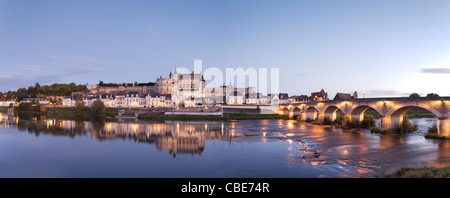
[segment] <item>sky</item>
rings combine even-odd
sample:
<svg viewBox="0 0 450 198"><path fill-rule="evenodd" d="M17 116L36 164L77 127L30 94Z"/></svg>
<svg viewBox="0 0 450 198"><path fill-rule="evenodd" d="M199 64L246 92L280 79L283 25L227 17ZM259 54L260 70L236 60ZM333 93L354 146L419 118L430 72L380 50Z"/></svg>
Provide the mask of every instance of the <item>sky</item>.
<svg viewBox="0 0 450 198"><path fill-rule="evenodd" d="M450 0L379 0L375 1L345 0L290 1L244 0L163 0L156 1L120 0L0 0L0 92L31 86L38 82L42 85L56 83L96 84L100 81L109 82L155 82L158 77L167 77L170 71L179 66L193 70L194 60L201 59L203 68L218 68L225 72L226 68L279 68L279 91L291 95L309 94L324 89L332 98L337 92L350 93L357 92L365 97L407 96L414 91L423 95L431 92L450 97Z"/></svg>

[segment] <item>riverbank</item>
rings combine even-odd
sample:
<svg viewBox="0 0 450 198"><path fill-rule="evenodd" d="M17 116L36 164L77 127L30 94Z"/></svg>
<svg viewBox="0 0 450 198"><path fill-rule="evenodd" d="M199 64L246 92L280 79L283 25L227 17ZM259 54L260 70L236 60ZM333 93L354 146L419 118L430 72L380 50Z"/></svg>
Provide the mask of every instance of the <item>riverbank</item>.
<svg viewBox="0 0 450 198"><path fill-rule="evenodd" d="M404 168L396 172L391 174L385 175L386 178L445 178L450 177L450 166L447 166L439 168L433 167L413 168Z"/></svg>
<svg viewBox="0 0 450 198"><path fill-rule="evenodd" d="M234 113L224 113L223 116L190 115L166 115L162 112L155 112L153 113L148 113L140 114L137 118L141 120L170 120L189 121L193 120L202 121L200 120L209 121L219 121L238 120L242 120L249 119L247 120L266 119L290 119L286 116L277 114L256 114ZM45 107L47 108L42 108L38 111L18 111L16 108L15 112L25 114L34 115L38 116L43 115L49 118L65 118L69 119L83 117L81 118L104 117L116 117L120 109L118 108L106 108L105 112L99 115L95 115L91 109L86 107L78 110L74 107ZM0 112L7 113L7 108L0 108Z"/></svg>
<svg viewBox="0 0 450 198"><path fill-rule="evenodd" d="M106 108L106 110L103 114L99 115L94 115L93 111L91 111L88 107L78 110L74 107L42 107L38 110L31 111L31 110L26 111L15 109L14 112L20 114L25 114L39 116L43 116L41 115L51 118L62 118L66 119L79 118L106 117L113 117L118 114L118 109L114 108Z"/></svg>
<svg viewBox="0 0 450 198"><path fill-rule="evenodd" d="M222 120L226 121L231 120L243 120L248 119L246 120L267 119L288 119L288 117L286 116L281 115L277 114L255 114L235 113L224 113L223 116L216 116L194 115L174 115L152 114L142 114L138 116L138 119L145 120L178 120L182 121L191 120L217 121L221 121Z"/></svg>

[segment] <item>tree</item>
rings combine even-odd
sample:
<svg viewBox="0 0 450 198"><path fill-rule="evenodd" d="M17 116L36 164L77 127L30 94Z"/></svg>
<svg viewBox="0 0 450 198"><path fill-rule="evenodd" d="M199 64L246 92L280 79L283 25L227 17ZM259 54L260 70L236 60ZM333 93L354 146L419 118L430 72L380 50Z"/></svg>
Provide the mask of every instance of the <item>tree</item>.
<svg viewBox="0 0 450 198"><path fill-rule="evenodd" d="M103 86L104 84L104 82L103 81L99 81L99 86Z"/></svg>
<svg viewBox="0 0 450 198"><path fill-rule="evenodd" d="M83 110L85 105L81 95L77 95L75 98L75 109L77 114L80 115Z"/></svg>
<svg viewBox="0 0 450 198"><path fill-rule="evenodd" d="M436 93L428 93L426 97L438 97L440 96Z"/></svg>
<svg viewBox="0 0 450 198"><path fill-rule="evenodd" d="M413 98L417 98L421 96L417 93L412 93L412 95L411 93L409 97Z"/></svg>
<svg viewBox="0 0 450 198"><path fill-rule="evenodd" d="M100 115L102 114L106 111L106 107L104 103L100 99L96 99L98 100L94 101L91 107L92 112L93 110L94 115Z"/></svg>
<svg viewBox="0 0 450 198"><path fill-rule="evenodd" d="M19 88L17 91L16 101L19 102L23 99L26 98L27 90L26 88Z"/></svg>

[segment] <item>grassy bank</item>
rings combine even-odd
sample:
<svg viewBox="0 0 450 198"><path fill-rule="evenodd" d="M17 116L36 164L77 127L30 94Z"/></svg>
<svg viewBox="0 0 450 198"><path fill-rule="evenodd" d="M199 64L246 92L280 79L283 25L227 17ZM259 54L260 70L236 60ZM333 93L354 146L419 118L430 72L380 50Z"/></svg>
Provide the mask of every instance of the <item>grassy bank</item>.
<svg viewBox="0 0 450 198"><path fill-rule="evenodd" d="M77 109L76 107L57 107L41 106L38 108L29 108L25 109L17 108L15 110L16 113L26 114L41 115L52 118L68 118L83 117L87 118L92 117L114 117L118 114L119 108L107 108L103 113L99 114L95 114L91 108L85 107ZM201 120L208 121L231 120L260 119L288 119L288 117L283 115L275 114L253 114L231 113L224 113L223 116L204 116L182 115L165 115L161 112L162 113L154 113L142 114L138 116L138 119L147 120ZM0 108L0 112L4 111L6 113L8 108Z"/></svg>
<svg viewBox="0 0 450 198"><path fill-rule="evenodd" d="M391 174L385 175L385 177L390 178L445 178L450 177L450 166L444 166L446 167L438 168L433 167L413 168L404 168L396 172Z"/></svg>
<svg viewBox="0 0 450 198"><path fill-rule="evenodd" d="M287 117L282 115L274 114L252 114L230 113L224 113L223 116L207 116L179 115L174 115L152 114L142 114L138 116L139 119L146 120L198 120L213 121L230 120L263 119L287 119Z"/></svg>
<svg viewBox="0 0 450 198"><path fill-rule="evenodd" d="M140 114L138 117L138 119L143 120L178 120L183 121L196 120L213 121L217 121L222 119L221 116L200 116L180 115L173 115L155 114Z"/></svg>
<svg viewBox="0 0 450 198"><path fill-rule="evenodd" d="M223 116L225 120L235 120L254 119L289 119L288 116L281 115L277 114L251 114L233 113L224 113L224 116Z"/></svg>
<svg viewBox="0 0 450 198"><path fill-rule="evenodd" d="M434 139L450 139L450 137L442 136L441 137L438 133L437 125L435 123L433 126L429 127L427 131L428 131L426 135L425 133L425 138Z"/></svg>
<svg viewBox="0 0 450 198"><path fill-rule="evenodd" d="M51 107L46 109L46 111L42 112L44 114L49 117L74 117L79 116L86 117L90 117L94 116L93 110L92 112L89 108L84 108L80 111L77 111L76 108L72 107ZM114 108L106 108L105 112L101 114L95 116L108 116L112 117L118 114L118 109Z"/></svg>
<svg viewBox="0 0 450 198"><path fill-rule="evenodd" d="M37 116L39 115L43 115L50 118L62 118L89 117L94 117L94 113L88 108L87 107L77 111L77 109L73 107L48 107L42 108L42 107L38 109L40 110L25 110L15 109L15 113L24 114L32 114ZM118 109L112 108L107 108L105 112L101 114L96 116L104 117L108 117L108 116L112 117L116 115L117 115Z"/></svg>

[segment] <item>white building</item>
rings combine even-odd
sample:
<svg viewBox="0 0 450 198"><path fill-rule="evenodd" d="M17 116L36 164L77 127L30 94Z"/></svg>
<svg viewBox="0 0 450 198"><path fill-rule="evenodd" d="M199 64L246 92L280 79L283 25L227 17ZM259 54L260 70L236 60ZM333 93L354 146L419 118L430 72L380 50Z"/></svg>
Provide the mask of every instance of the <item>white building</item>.
<svg viewBox="0 0 450 198"><path fill-rule="evenodd" d="M142 107L140 106L140 102L139 99L140 101L139 93L137 92L129 92L125 95L124 102L125 107Z"/></svg>
<svg viewBox="0 0 450 198"><path fill-rule="evenodd" d="M171 94L171 99L174 103L178 105L183 104L185 100L194 98L197 102L203 100L204 96L205 81L201 73L195 74L194 72L186 74L182 74L175 70L169 74L169 78L161 78L163 77L158 78L156 86L158 91L158 95L166 95ZM191 101L186 101L189 103Z"/></svg>
<svg viewBox="0 0 450 198"><path fill-rule="evenodd" d="M68 96L69 97L64 97L62 100L62 106L73 107L75 106L75 101L72 97Z"/></svg>
<svg viewBox="0 0 450 198"><path fill-rule="evenodd" d="M33 101L33 100L37 102L42 105L43 104L47 104L50 102L47 99L43 98L24 98L24 99L19 102L22 103L29 103Z"/></svg>
<svg viewBox="0 0 450 198"><path fill-rule="evenodd" d="M116 95L108 94L98 95L100 96L83 97L84 106L88 107L92 106L93 102L99 99L104 103L106 107L118 107L125 108L132 107L130 108L151 107L173 107L175 106L171 99L171 95L167 95L149 94L140 96L138 92L130 92L126 93L119 93ZM66 97L62 99L62 105L69 107L74 107L76 102L75 97Z"/></svg>
<svg viewBox="0 0 450 198"><path fill-rule="evenodd" d="M11 99L10 100L4 101L0 101L0 106L3 107L10 107L8 106L12 103L14 106L16 104L15 100Z"/></svg>
<svg viewBox="0 0 450 198"><path fill-rule="evenodd" d="M233 93L232 91L228 98L228 102L226 103L231 104L235 104L233 105L237 104L240 105L244 104L245 99L241 92L237 91L233 91Z"/></svg>

